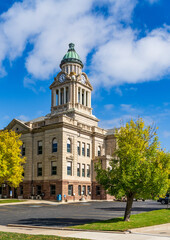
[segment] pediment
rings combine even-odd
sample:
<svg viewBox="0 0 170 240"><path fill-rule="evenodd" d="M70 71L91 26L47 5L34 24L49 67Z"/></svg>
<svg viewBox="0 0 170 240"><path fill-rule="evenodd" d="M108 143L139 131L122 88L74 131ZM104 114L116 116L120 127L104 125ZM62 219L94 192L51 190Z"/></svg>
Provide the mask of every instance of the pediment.
<svg viewBox="0 0 170 240"><path fill-rule="evenodd" d="M17 119L13 119L7 126L5 129L10 130L14 130L12 131L19 132L26 131L30 130L30 127L28 126L23 122Z"/></svg>

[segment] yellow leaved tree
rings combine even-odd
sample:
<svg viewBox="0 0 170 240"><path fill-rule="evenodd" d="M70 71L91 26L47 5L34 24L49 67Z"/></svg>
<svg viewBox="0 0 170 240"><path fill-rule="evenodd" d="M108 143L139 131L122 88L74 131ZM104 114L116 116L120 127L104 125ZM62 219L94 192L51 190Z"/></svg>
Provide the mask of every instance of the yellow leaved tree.
<svg viewBox="0 0 170 240"><path fill-rule="evenodd" d="M25 159L21 155L21 150L22 142L20 139L20 135L13 131L9 131L5 130L6 131L0 131L0 184L6 183L11 187L18 187L20 182L24 179L22 175L23 171L23 164L25 163Z"/></svg>

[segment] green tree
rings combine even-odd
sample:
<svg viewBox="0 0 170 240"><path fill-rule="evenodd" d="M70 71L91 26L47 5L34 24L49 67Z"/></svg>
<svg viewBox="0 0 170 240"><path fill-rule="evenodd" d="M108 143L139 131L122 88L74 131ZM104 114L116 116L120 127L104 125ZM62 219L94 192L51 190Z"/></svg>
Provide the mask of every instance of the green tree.
<svg viewBox="0 0 170 240"><path fill-rule="evenodd" d="M24 165L26 159L21 156L21 150L22 142L20 139L20 135L14 132L15 131L10 131L4 130L6 131L0 131L0 184L4 183L6 182L9 186L13 187L17 187L22 180L23 178L22 174L23 172L23 163Z"/></svg>
<svg viewBox="0 0 170 240"><path fill-rule="evenodd" d="M97 164L95 170L96 168L97 175L96 179L108 192L108 193L117 197L121 197L126 196L127 202L124 217L124 221L129 221L134 197L135 198L155 198L159 194L163 194L167 191L169 183L168 177L169 173L170 166L170 154L165 152L160 149L158 139L155 128L151 126L145 126L144 121L140 118L136 121L132 120L125 125L120 128L115 130L115 136L117 140L117 147L115 153L108 169L102 169L100 163Z"/></svg>

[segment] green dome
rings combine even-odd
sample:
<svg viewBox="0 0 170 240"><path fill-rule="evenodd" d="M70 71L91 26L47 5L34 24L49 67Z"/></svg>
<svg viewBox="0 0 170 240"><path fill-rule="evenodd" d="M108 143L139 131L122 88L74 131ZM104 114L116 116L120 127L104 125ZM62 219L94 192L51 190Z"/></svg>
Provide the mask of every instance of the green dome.
<svg viewBox="0 0 170 240"><path fill-rule="evenodd" d="M83 68L83 64L79 56L76 52L74 48L75 45L72 43L70 43L69 46L69 48L67 52L63 58L60 64L60 68L64 63L77 63L81 65Z"/></svg>

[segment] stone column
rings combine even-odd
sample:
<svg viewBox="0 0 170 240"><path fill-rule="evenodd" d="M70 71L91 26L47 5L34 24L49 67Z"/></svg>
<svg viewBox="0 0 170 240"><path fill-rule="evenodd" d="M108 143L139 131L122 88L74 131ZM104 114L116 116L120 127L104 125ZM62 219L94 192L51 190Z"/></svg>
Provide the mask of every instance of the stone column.
<svg viewBox="0 0 170 240"><path fill-rule="evenodd" d="M58 105L60 105L60 94L61 92L59 87L58 92Z"/></svg>
<svg viewBox="0 0 170 240"><path fill-rule="evenodd" d="M87 103L86 105L88 108L89 104L89 93L90 92L86 91L86 99Z"/></svg>
<svg viewBox="0 0 170 240"><path fill-rule="evenodd" d="M88 102L90 109L91 107L91 93L89 92L88 96L89 94L89 104Z"/></svg>
<svg viewBox="0 0 170 240"><path fill-rule="evenodd" d="M64 104L66 104L66 87L64 87Z"/></svg>
<svg viewBox="0 0 170 240"><path fill-rule="evenodd" d="M86 106L86 91L84 89L84 106Z"/></svg>
<svg viewBox="0 0 170 240"><path fill-rule="evenodd" d="M53 89L53 106L56 106L56 89Z"/></svg>

